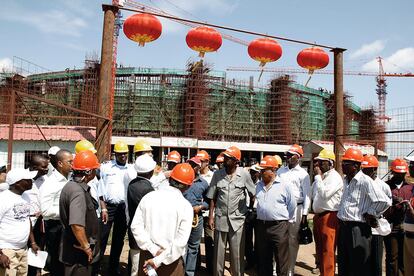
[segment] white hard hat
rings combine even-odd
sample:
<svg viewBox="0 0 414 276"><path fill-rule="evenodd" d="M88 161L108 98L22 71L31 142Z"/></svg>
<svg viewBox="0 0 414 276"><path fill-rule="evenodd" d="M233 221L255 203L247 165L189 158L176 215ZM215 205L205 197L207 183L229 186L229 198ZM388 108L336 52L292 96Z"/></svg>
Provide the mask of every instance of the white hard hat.
<svg viewBox="0 0 414 276"><path fill-rule="evenodd" d="M48 155L56 155L57 153L60 149L58 146L52 146L48 151Z"/></svg>
<svg viewBox="0 0 414 276"><path fill-rule="evenodd" d="M135 161L134 167L138 174L139 173L146 173L151 171L155 169L156 165L156 163L151 156L147 154L142 154L144 155L139 156Z"/></svg>
<svg viewBox="0 0 414 276"><path fill-rule="evenodd" d="M19 181L25 179L32 179L37 175L38 171L30 171L29 169L25 169L20 168L16 169L13 169L8 172L6 178L6 184L7 182L10 186L13 185Z"/></svg>
<svg viewBox="0 0 414 276"><path fill-rule="evenodd" d="M382 236L386 236L390 234L391 232L391 227L389 222L384 218L380 218L379 220L378 218L378 227L374 229L378 232L378 234Z"/></svg>

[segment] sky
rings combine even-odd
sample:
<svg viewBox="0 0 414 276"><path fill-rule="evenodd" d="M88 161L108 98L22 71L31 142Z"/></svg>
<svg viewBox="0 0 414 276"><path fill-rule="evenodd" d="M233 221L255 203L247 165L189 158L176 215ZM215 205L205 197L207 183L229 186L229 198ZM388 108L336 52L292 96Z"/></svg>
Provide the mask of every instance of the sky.
<svg viewBox="0 0 414 276"><path fill-rule="evenodd" d="M322 0L309 1L299 0L280 1L212 0L141 0L142 3L185 18L273 35L338 47L348 49L344 54L344 70L378 72L377 56L383 57L385 71L403 73L414 72L414 20L412 16L414 1L410 0L391 1L355 0L342 1ZM102 36L103 16L101 5L111 1L81 0L63 0L45 1L12 0L3 2L0 11L0 32L2 36L0 47L0 70L10 69L17 61L16 56L54 71L59 71L68 68L82 68L85 57L100 53ZM197 53L188 48L185 42L185 36L190 27L162 19L163 33L159 39L142 47L125 37L121 30L119 37L118 54L118 63L127 66L183 69L189 60L198 60ZM224 71L229 67L258 67L257 63L248 56L247 47L224 39L222 47L216 52L206 54L205 60L216 70ZM351 94L355 103L363 107L378 104L374 76L344 76L344 90ZM412 106L414 78L388 78L387 110L406 106ZM296 62L296 55L304 48L309 47L278 40L284 50L281 59L265 66L271 68L300 68ZM266 85L273 74L266 72L258 83L258 72L233 72L227 71L228 78L247 79L252 74L255 78L257 85ZM333 75L314 75L308 86L316 88L320 87L333 91ZM246 41L250 41L258 37L225 31L225 33ZM298 83L305 83L308 76L299 74L295 77ZM333 56L330 55L331 60L327 68L333 70ZM122 11L124 19L133 13Z"/></svg>

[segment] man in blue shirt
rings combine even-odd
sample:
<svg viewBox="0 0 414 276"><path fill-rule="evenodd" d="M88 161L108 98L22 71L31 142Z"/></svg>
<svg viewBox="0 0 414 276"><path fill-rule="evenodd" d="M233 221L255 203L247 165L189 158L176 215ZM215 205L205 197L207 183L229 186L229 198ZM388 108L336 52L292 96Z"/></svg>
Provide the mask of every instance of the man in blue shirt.
<svg viewBox="0 0 414 276"><path fill-rule="evenodd" d="M183 193L183 196L189 201L193 208L194 214L192 229L187 245L187 250L185 258L185 275L190 276L196 275L195 274L198 252L203 230L203 225L202 210L207 210L209 207L208 200L206 196L209 186L207 182L204 178L200 177L201 161L198 157L193 157L187 161L192 167L196 176L192 184L188 190Z"/></svg>
<svg viewBox="0 0 414 276"><path fill-rule="evenodd" d="M256 185L257 217L257 235L261 239L257 239L258 257L258 275L267 276L273 275L273 255L276 261L276 271L278 276L287 276L289 269L289 221L293 222L295 218L296 200L292 188L288 181L284 180L284 176L276 176L276 171L278 163L275 157L268 155L263 158L260 163L262 180Z"/></svg>

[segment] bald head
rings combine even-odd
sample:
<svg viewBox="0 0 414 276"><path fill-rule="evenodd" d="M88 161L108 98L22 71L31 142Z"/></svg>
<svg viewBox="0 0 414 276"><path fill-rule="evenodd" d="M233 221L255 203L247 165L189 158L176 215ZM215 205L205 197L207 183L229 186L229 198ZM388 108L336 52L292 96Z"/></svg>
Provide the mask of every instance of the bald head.
<svg viewBox="0 0 414 276"><path fill-rule="evenodd" d="M60 149L56 154L56 158L57 164L56 170L60 172L61 174L67 178L68 178L70 172L72 168L73 155L72 154L70 151L64 149Z"/></svg>
<svg viewBox="0 0 414 276"><path fill-rule="evenodd" d="M49 161L46 156L38 154L34 154L31 158L29 164L29 169L32 171L38 171L38 173L35 177L34 179L36 179L48 173L48 167Z"/></svg>

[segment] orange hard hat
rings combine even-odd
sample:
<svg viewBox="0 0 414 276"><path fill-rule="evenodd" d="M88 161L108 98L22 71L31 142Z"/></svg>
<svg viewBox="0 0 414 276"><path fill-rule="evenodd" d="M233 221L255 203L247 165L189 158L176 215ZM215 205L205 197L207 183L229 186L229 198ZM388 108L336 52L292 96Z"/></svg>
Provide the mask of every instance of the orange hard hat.
<svg viewBox="0 0 414 276"><path fill-rule="evenodd" d="M171 162L180 163L181 161L181 156L179 152L177 151L172 151L168 153L167 158L167 162Z"/></svg>
<svg viewBox="0 0 414 276"><path fill-rule="evenodd" d="M304 153L302 147L299 145L295 144L291 146L287 152L293 154L299 155L299 157L302 157Z"/></svg>
<svg viewBox="0 0 414 276"><path fill-rule="evenodd" d="M400 173L407 173L408 171L408 166L405 160L398 158L394 160L393 160L391 164L391 169L393 172Z"/></svg>
<svg viewBox="0 0 414 276"><path fill-rule="evenodd" d="M186 185L191 186L195 178L195 174L193 169L190 164L186 163L183 163L176 165L172 171L170 177L180 183Z"/></svg>
<svg viewBox="0 0 414 276"><path fill-rule="evenodd" d="M364 158L362 153L359 149L353 148L348 148L345 152L343 156L342 155L342 160L354 161L357 162L362 163Z"/></svg>
<svg viewBox="0 0 414 276"><path fill-rule="evenodd" d="M224 161L224 157L223 153L220 153L217 157L216 159L216 163L223 163Z"/></svg>
<svg viewBox="0 0 414 276"><path fill-rule="evenodd" d="M259 165L262 168L270 168L274 169L278 167L278 162L275 156L267 155L261 160L261 161Z"/></svg>
<svg viewBox="0 0 414 276"><path fill-rule="evenodd" d="M222 153L225 155L229 157L237 159L239 162L241 159L241 152L239 148L235 146L232 146L228 148Z"/></svg>
<svg viewBox="0 0 414 276"><path fill-rule="evenodd" d="M379 163L376 157L368 154L363 157L363 161L361 165L362 168L377 168L379 165Z"/></svg>
<svg viewBox="0 0 414 276"><path fill-rule="evenodd" d="M93 152L89 150L85 150L80 152L76 154L73 160L72 167L73 170L81 170L79 171L85 170L89 170L96 169L100 167L100 164L97 157L96 156Z"/></svg>
<svg viewBox="0 0 414 276"><path fill-rule="evenodd" d="M205 161L210 160L210 156L207 151L203 150L201 150L197 152L196 156L199 158L200 158L201 161Z"/></svg>

